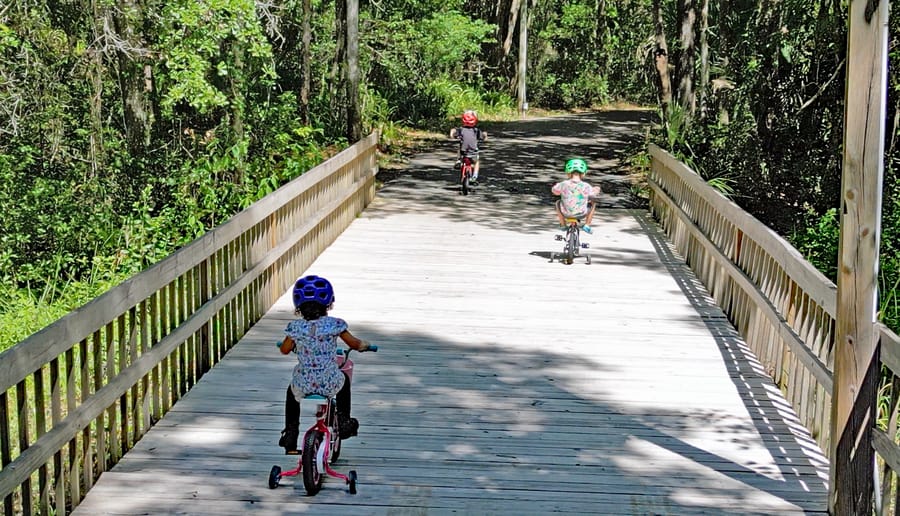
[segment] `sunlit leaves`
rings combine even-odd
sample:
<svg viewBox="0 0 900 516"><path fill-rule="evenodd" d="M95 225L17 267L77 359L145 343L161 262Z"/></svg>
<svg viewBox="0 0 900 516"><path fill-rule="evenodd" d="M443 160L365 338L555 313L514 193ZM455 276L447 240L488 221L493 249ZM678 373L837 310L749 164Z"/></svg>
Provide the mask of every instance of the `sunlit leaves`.
<svg viewBox="0 0 900 516"><path fill-rule="evenodd" d="M204 114L215 108L229 105L234 99L221 79L243 73L237 69L241 64L234 57L235 47L259 60L257 80L265 81L274 79L271 48L256 18L255 3L251 0L177 0L168 4L163 13L163 32L160 38L161 51L167 71L162 107L169 110L181 101Z"/></svg>

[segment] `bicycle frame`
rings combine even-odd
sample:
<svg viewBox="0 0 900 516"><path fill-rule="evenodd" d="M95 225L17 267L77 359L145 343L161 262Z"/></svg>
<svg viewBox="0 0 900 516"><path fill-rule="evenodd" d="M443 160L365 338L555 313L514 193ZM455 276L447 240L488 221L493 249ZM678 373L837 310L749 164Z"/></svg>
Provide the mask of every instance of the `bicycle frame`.
<svg viewBox="0 0 900 516"><path fill-rule="evenodd" d="M460 193L463 195L468 195L471 185L472 176L474 175L474 166L472 157L465 155L461 157L460 174Z"/></svg>
<svg viewBox="0 0 900 516"><path fill-rule="evenodd" d="M472 158L468 156L464 156L462 159L462 163L460 168L461 176L461 180L467 179L471 179L474 172L474 167L473 163Z"/></svg>

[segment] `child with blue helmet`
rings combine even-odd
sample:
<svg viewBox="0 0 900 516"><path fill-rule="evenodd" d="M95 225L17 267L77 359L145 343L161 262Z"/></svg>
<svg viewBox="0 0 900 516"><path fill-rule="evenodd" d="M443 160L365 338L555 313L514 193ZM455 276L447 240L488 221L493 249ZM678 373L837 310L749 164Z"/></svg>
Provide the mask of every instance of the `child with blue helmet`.
<svg viewBox="0 0 900 516"><path fill-rule="evenodd" d="M285 407L285 428L282 432L279 442L287 454L296 454L299 435L300 400L309 395L336 396L340 437L345 439L357 434L358 421L351 417L351 398L350 381L335 360L339 338L350 348L360 351L369 349L369 343L352 335L345 320L326 315L334 303L334 291L330 281L313 274L297 279L293 289L293 302L296 314L302 317L289 323L285 331L286 335L279 348L282 354L294 353L299 360L294 369L291 383L286 392Z"/></svg>

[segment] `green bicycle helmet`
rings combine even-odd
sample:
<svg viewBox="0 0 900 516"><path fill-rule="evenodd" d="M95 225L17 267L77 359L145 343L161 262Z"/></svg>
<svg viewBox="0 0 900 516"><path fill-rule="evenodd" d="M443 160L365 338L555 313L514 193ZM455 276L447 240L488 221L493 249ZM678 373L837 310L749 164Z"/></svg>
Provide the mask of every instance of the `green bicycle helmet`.
<svg viewBox="0 0 900 516"><path fill-rule="evenodd" d="M587 173L587 166L586 162L582 159L578 158L574 158L567 161L565 165L565 171L567 174L578 173L583 175Z"/></svg>

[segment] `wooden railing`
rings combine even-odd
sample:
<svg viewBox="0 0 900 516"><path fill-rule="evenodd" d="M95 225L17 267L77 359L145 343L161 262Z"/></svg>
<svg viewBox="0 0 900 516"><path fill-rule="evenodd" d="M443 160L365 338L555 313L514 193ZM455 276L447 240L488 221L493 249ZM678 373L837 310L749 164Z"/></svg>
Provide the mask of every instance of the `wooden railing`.
<svg viewBox="0 0 900 516"><path fill-rule="evenodd" d="M834 337L837 293L836 286L809 263L789 243L713 189L687 166L656 146L651 146L651 210L676 248L730 319L787 398L807 428L827 455L832 453L830 427ZM883 391L869 421L873 426L871 447L879 458L874 503L879 514L896 514L900 492L897 488L897 475L900 470L900 446L897 439L900 398L900 337L878 323L881 377L878 383ZM870 408L856 407L863 413Z"/></svg>
<svg viewBox="0 0 900 516"><path fill-rule="evenodd" d="M663 150L652 146L651 210L678 250L730 319L774 380L781 388L808 430L826 453L830 448L829 437L832 383L832 349L835 318L836 286L811 265L788 242L706 184L701 177Z"/></svg>
<svg viewBox="0 0 900 516"><path fill-rule="evenodd" d="M74 311L0 355L0 493L4 499L3 514L65 514L78 504L102 472L106 471L208 371L274 303L325 248L336 239L375 196L377 134L373 134L291 182L172 255Z"/></svg>
<svg viewBox="0 0 900 516"><path fill-rule="evenodd" d="M900 337L881 324L878 324L879 344L879 351L884 377L880 383L884 392L880 393L876 416L875 427L872 432L872 445L879 459L877 463L874 507L878 515L896 515L900 506L900 490L897 485L900 468L900 445L897 440L898 430L898 405L900 405Z"/></svg>

